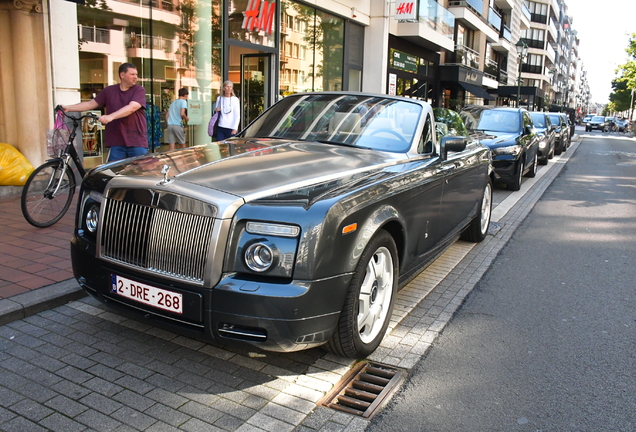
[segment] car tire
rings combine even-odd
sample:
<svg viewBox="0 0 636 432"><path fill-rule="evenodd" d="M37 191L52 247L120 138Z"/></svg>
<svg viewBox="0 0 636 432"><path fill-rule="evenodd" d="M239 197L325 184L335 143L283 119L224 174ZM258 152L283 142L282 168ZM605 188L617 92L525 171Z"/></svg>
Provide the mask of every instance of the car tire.
<svg viewBox="0 0 636 432"><path fill-rule="evenodd" d="M532 165L530 168L530 169L525 175L526 177L533 178L536 176L538 165L538 157L536 153L535 154Z"/></svg>
<svg viewBox="0 0 636 432"><path fill-rule="evenodd" d="M549 156L544 157L546 158L539 159L539 161L538 161L540 165L546 165L548 164L548 160Z"/></svg>
<svg viewBox="0 0 636 432"><path fill-rule="evenodd" d="M364 250L356 267L335 332L325 346L327 350L337 355L357 359L364 358L374 352L384 337L393 311L394 300L397 290L399 271L397 248L393 239L388 232L381 229L371 240Z"/></svg>
<svg viewBox="0 0 636 432"><path fill-rule="evenodd" d="M512 190L513 191L519 191L521 187L523 172L524 159L523 157L519 159L515 172L515 176L514 177L510 183L508 183L508 189Z"/></svg>
<svg viewBox="0 0 636 432"><path fill-rule="evenodd" d="M489 179L483 191L481 205L478 214L472 220L467 228L461 233L461 239L466 241L478 243L484 240L488 232L492 210L492 196L493 192L492 183Z"/></svg>

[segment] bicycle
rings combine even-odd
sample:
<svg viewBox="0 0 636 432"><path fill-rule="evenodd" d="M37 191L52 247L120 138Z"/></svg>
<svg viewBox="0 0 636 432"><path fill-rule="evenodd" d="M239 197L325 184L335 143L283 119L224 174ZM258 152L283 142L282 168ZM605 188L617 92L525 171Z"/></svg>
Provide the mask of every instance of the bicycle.
<svg viewBox="0 0 636 432"><path fill-rule="evenodd" d="M71 204L76 186L75 176L70 164L71 159L75 164L79 175L83 178L86 172L75 148L74 143L76 132L82 121L87 118L89 122L95 122L98 117L91 113L77 117L73 117L65 113L59 105L54 110L56 117L62 113L64 117L72 120L72 127L55 128L53 132L52 143L57 154L54 158L50 159L34 170L27 180L23 189L21 197L21 207L24 218L33 226L42 228L51 226L60 220L67 212ZM66 133L69 137L64 140Z"/></svg>

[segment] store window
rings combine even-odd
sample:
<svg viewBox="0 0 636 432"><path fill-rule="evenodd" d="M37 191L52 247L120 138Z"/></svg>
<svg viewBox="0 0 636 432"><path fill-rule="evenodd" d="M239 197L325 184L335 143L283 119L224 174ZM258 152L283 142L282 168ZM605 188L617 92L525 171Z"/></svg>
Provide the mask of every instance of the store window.
<svg viewBox="0 0 636 432"><path fill-rule="evenodd" d="M120 82L117 71L120 64L127 62L136 64L139 74L139 82L146 90L149 139L150 151L162 150L165 143L165 113L177 96L178 90L183 87L189 89L187 140L188 146L208 142L207 125L211 112L211 104L220 88L222 51L221 36L221 1L185 0L144 1L132 0L106 0L95 5L77 5L81 100L93 99L104 87ZM98 142L89 149L85 148L85 163L90 166L102 163L105 159L102 142Z"/></svg>
<svg viewBox="0 0 636 432"><path fill-rule="evenodd" d="M304 71L303 77L299 74L281 81L279 91L282 96L305 91L342 90L343 70L344 20L328 13L293 2L287 2L285 7L281 7L281 22L287 23L281 30L281 36L286 48L288 43L294 49L286 56L281 56L280 73L287 76L287 70Z"/></svg>

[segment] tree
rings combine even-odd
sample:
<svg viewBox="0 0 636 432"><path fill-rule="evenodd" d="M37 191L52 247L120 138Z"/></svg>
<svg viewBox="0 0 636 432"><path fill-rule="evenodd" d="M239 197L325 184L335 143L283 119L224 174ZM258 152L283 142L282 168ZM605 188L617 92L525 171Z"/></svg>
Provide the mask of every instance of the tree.
<svg viewBox="0 0 636 432"><path fill-rule="evenodd" d="M631 100L631 93L636 90L636 33L632 33L625 51L628 55L628 59L626 63L619 66L616 72L618 76L612 83L614 90L610 96L610 100L616 104L618 108L623 107L623 110L630 110L630 116L634 106L630 106ZM628 98L624 106L620 102ZM616 81L616 87L613 85Z"/></svg>

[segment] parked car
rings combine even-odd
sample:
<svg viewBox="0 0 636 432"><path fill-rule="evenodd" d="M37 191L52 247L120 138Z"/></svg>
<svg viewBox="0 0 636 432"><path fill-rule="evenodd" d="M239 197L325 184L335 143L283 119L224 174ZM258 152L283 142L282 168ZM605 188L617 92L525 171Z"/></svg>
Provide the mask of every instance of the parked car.
<svg viewBox="0 0 636 432"><path fill-rule="evenodd" d="M83 179L71 247L73 273L84 290L110 306L177 333L222 344L245 343L270 351L295 351L324 344L337 355L359 358L373 353L385 334L392 312L396 291L460 237L477 243L486 237L491 213L493 168L489 149L475 140L449 135L437 139L432 106L420 100L349 92L291 94L272 106L233 139L105 164L90 171Z"/></svg>
<svg viewBox="0 0 636 432"><path fill-rule="evenodd" d="M520 189L523 176L535 177L537 170L539 143L540 139L529 112L522 108L513 108L469 105L460 110L460 115L471 132L481 134L479 141L491 149L496 181L507 185L509 189L516 191Z"/></svg>
<svg viewBox="0 0 636 432"><path fill-rule="evenodd" d="M608 125L604 116L594 116L586 125L586 129L584 129L588 132L591 132L593 130L600 130L604 132L608 132Z"/></svg>
<svg viewBox="0 0 636 432"><path fill-rule="evenodd" d="M553 126L547 113L543 112L530 112L535 127L540 134L539 151L538 160L540 164L545 165L548 163L548 159L552 159L554 155L555 149L556 126Z"/></svg>
<svg viewBox="0 0 636 432"><path fill-rule="evenodd" d="M558 155L568 150L570 139L570 128L567 119L567 115L555 112L548 113L550 118L551 122L555 127L555 154Z"/></svg>
<svg viewBox="0 0 636 432"><path fill-rule="evenodd" d="M582 123L585 125L587 125L587 124L593 117L593 115L586 115L584 118Z"/></svg>

